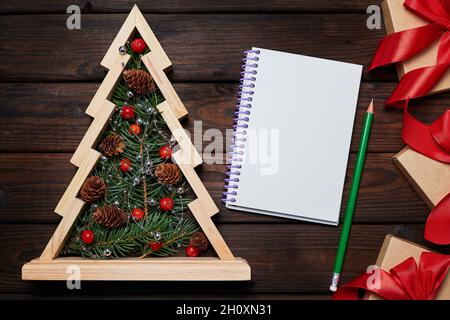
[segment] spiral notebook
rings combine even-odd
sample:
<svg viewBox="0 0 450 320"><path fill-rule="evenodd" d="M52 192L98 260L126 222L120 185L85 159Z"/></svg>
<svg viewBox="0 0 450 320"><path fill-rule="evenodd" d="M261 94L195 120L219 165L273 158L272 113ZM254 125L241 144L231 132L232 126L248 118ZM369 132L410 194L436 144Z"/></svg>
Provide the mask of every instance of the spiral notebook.
<svg viewBox="0 0 450 320"><path fill-rule="evenodd" d="M234 127L232 152L229 162L223 201L227 208L263 214L334 225L338 224L345 177L362 71L362 66L353 64L257 48L245 52L243 69Z"/></svg>

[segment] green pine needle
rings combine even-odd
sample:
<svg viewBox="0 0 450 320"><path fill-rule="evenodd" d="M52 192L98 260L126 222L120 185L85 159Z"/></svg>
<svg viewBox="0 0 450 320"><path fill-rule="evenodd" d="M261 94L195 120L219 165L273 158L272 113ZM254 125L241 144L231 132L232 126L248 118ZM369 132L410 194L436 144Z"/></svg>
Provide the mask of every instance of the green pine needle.
<svg viewBox="0 0 450 320"><path fill-rule="evenodd" d="M197 222L184 216L191 198L185 196L184 192L177 193L176 187L187 191L189 187L185 180L177 186L168 186L160 184L155 177L151 174L157 165L165 161L158 156L160 148L169 144L171 133L162 117L155 107L165 100L159 91L146 95L135 94L129 97L130 89L122 80L116 87L110 100L117 106L101 139L105 138L113 132L122 137L125 143L125 151L121 155L99 160L92 174L100 177L107 183L107 190L104 198L89 205L86 211L80 215L61 254L67 256L75 255L93 259L100 259L109 257L144 256L150 255L159 256L168 256L176 254L179 247L187 245L192 234L199 229ZM130 215L133 208L144 208L147 204L148 214L142 220L136 221L131 216L125 225L115 229L109 229L98 224L91 217L97 208L105 205L117 205ZM133 105L135 113L135 119L139 119L142 132L139 136L129 133L128 129L131 123L122 119L119 110L125 105ZM141 55L132 52L128 42L126 48L131 57L126 69L146 69L141 60ZM159 200L165 197L172 197L174 204L172 212L163 212L159 207ZM90 244L82 243L81 234L85 230L92 230L94 234L94 242ZM123 157L130 159L132 164L132 170L125 173L120 170L120 161ZM153 253L149 245L154 242L162 242L164 247ZM146 171L146 161L152 161L151 169ZM155 199L156 205L150 206L148 199ZM144 180L147 188L147 198L144 197Z"/></svg>

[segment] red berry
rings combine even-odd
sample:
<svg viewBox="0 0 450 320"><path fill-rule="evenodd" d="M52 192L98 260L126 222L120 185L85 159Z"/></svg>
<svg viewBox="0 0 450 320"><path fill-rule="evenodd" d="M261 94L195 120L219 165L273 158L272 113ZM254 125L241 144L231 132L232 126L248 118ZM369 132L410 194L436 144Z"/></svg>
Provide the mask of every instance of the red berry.
<svg viewBox="0 0 450 320"><path fill-rule="evenodd" d="M130 132L130 134L140 135L142 131L141 132L141 127L137 124L131 124L128 131Z"/></svg>
<svg viewBox="0 0 450 320"><path fill-rule="evenodd" d="M132 165L131 160L127 158L124 158L120 160L120 167L121 171L126 172L127 172L131 169Z"/></svg>
<svg viewBox="0 0 450 320"><path fill-rule="evenodd" d="M134 209L133 209L131 214L133 218L137 221L139 221L143 219L145 214L144 215L144 210L140 208L136 208Z"/></svg>
<svg viewBox="0 0 450 320"><path fill-rule="evenodd" d="M135 114L133 106L129 105L128 105L121 107L121 116L123 120L131 120L134 118Z"/></svg>
<svg viewBox="0 0 450 320"><path fill-rule="evenodd" d="M131 48L134 53L138 53L139 54L144 52L146 48L146 44L144 40L141 38L137 38L133 40L131 44Z"/></svg>
<svg viewBox="0 0 450 320"><path fill-rule="evenodd" d="M191 257L195 257L199 255L200 251L196 248L192 246L187 246L185 250L187 256Z"/></svg>
<svg viewBox="0 0 450 320"><path fill-rule="evenodd" d="M149 244L149 248L154 252L158 251L162 248L164 244L163 243L158 241L159 242L150 242Z"/></svg>
<svg viewBox="0 0 450 320"><path fill-rule="evenodd" d="M174 204L172 199L168 197L167 197L160 199L160 206L161 210L166 211L171 211L173 207Z"/></svg>
<svg viewBox="0 0 450 320"><path fill-rule="evenodd" d="M171 157L172 151L171 147L169 146L164 146L159 150L159 154L162 159L169 159Z"/></svg>
<svg viewBox="0 0 450 320"><path fill-rule="evenodd" d="M82 241L86 244L90 244L94 242L94 232L91 230L84 230L83 232L82 230L81 237Z"/></svg>

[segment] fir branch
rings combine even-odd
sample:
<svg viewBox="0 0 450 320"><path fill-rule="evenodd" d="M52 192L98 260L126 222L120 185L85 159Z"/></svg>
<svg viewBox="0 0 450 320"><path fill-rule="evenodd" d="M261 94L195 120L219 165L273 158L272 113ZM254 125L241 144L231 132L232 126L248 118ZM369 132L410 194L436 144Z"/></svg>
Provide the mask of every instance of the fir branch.
<svg viewBox="0 0 450 320"><path fill-rule="evenodd" d="M171 133L156 107L164 100L160 91L144 95L135 94L129 96L130 89L122 79L117 85L110 100L116 105L116 110L110 117L108 129L103 133L103 138L114 132L122 138L125 144L125 150L121 155L102 159L95 167L93 174L102 178L107 184L107 189L104 198L89 205L85 213L81 214L74 227L65 246L62 251L61 255L79 255L93 259L112 257L135 256L166 256L175 254L179 246L188 244L190 236L199 228L195 221L183 217L190 199L175 193L174 186L161 185L152 174L157 165L166 161L159 157L159 149L168 144ZM130 216L126 225L113 229L109 229L98 224L91 218L97 208L106 205L117 205ZM119 110L126 105L133 105L136 116L142 124L142 132L140 136L129 133L130 122L121 118ZM172 212L164 212L157 206L149 206L148 201L149 197L157 201L165 197L172 197L174 204ZM126 48L131 57L127 65L127 69L138 69L147 70L141 62L141 55L133 53L128 42ZM80 237L82 230L93 230L95 241L91 244L85 244ZM143 220L137 221L130 215L133 208L144 208L145 214ZM120 170L120 161L123 157L131 160L132 170L125 173ZM159 241L164 243L163 247L155 253L150 250L149 243ZM180 185L187 190L187 184L184 180ZM146 166L147 161L150 165Z"/></svg>

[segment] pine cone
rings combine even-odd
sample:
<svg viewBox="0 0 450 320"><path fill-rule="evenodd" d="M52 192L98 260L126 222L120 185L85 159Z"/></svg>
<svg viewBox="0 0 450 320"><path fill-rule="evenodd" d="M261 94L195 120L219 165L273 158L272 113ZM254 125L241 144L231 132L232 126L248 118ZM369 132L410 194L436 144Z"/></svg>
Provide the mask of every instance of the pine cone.
<svg viewBox="0 0 450 320"><path fill-rule="evenodd" d="M99 146L99 147L104 154L108 156L114 156L124 152L125 146L125 144L122 138L118 135L114 133L113 133L104 138L104 139Z"/></svg>
<svg viewBox="0 0 450 320"><path fill-rule="evenodd" d="M121 209L117 207L109 205L107 205L96 209L92 216L95 222L105 227L110 228L116 228L121 226L127 222L128 218L127 214Z"/></svg>
<svg viewBox="0 0 450 320"><path fill-rule="evenodd" d="M103 197L105 193L106 188L106 184L102 178L97 176L92 176L88 178L87 178L83 184L80 190L80 195L81 199L88 203L91 203Z"/></svg>
<svg viewBox="0 0 450 320"><path fill-rule="evenodd" d="M196 232L191 236L190 241L190 245L197 249L201 251L203 251L207 250L208 246L208 240L206 236L203 232Z"/></svg>
<svg viewBox="0 0 450 320"><path fill-rule="evenodd" d="M181 171L178 166L178 165L171 163L163 163L158 165L155 171L155 175L160 183L167 184L177 184L182 181L182 176Z"/></svg>
<svg viewBox="0 0 450 320"><path fill-rule="evenodd" d="M123 71L123 78L126 84L133 90L137 93L142 94L147 94L151 92L156 92L156 86L152 77L149 73L143 70L133 69L131 70L127 70Z"/></svg>

